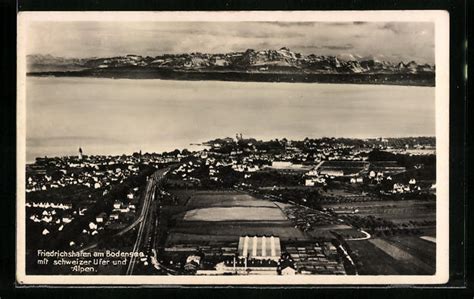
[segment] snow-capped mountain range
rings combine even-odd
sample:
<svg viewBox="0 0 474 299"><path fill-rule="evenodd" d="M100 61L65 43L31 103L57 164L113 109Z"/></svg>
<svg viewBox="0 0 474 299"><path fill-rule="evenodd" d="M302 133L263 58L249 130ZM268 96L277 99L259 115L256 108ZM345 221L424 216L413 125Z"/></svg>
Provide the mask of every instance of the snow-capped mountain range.
<svg viewBox="0 0 474 299"><path fill-rule="evenodd" d="M50 55L27 55L28 72L56 71L60 70L109 69L132 67L137 69L144 68L152 68L182 71L206 71L211 72L228 71L264 73L289 73L344 74L412 74L435 73L435 65L419 64L414 61L404 62L394 62L381 59L377 56L369 57L362 57L351 54L343 54L336 56L320 56L312 54L306 55L294 52L285 47L278 50L257 50L249 49L243 52L233 52L222 54L193 53L185 54L166 54L154 57L148 56L130 55L102 58L68 58L54 57Z"/></svg>

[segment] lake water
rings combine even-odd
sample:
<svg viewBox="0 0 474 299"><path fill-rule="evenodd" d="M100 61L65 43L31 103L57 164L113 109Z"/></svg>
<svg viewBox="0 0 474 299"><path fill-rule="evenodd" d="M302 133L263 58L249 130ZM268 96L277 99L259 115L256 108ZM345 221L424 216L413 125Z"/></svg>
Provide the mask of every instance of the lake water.
<svg viewBox="0 0 474 299"><path fill-rule="evenodd" d="M192 149L191 143L198 143L219 137L234 137L237 132L244 136L267 140L275 138L302 139L306 137L374 137L435 136L435 92L433 87L420 87L373 85L238 82L208 81L132 80L126 79L28 77L26 98L27 114L27 161L32 161L38 156L75 155L81 146L85 154L113 154L130 153L141 150L145 152L159 152L185 148Z"/></svg>

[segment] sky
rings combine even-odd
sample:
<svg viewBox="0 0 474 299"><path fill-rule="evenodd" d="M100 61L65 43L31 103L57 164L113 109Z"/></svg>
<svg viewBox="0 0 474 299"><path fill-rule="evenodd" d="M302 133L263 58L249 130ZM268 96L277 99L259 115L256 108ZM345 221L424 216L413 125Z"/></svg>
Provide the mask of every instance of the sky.
<svg viewBox="0 0 474 299"><path fill-rule="evenodd" d="M225 53L235 51L244 51L249 48L255 50L288 48L293 51L307 55L311 54L322 55L338 55L345 56L349 54L365 57L374 57L394 62L414 60L418 63L434 64L434 24L426 22L147 22L99 22L95 21L32 22L27 32L26 54L47 54L63 57L106 57L133 54L155 56L163 54L170 54L200 52L205 53Z"/></svg>

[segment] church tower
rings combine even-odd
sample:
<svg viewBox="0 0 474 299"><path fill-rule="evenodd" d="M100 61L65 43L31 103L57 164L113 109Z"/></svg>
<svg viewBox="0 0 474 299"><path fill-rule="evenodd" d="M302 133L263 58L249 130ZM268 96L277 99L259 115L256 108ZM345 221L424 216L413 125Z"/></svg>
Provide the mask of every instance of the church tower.
<svg viewBox="0 0 474 299"><path fill-rule="evenodd" d="M78 155L79 160L81 160L82 162L83 158L83 152L81 146L79 149L79 157Z"/></svg>

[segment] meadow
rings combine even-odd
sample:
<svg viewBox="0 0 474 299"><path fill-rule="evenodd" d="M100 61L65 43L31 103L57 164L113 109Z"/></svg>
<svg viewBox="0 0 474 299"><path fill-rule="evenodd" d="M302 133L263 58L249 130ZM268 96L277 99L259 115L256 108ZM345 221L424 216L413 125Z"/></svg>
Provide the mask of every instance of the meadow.
<svg viewBox="0 0 474 299"><path fill-rule="evenodd" d="M234 191L190 191L186 193L181 192L176 194L187 200L178 200L185 205L178 210L174 216L174 225L169 230L167 244L191 243L196 242L200 243L212 240L233 242L243 235L257 235L278 236L283 240L306 240L307 236L293 225L287 218L279 206L269 200L259 199L245 193Z"/></svg>

